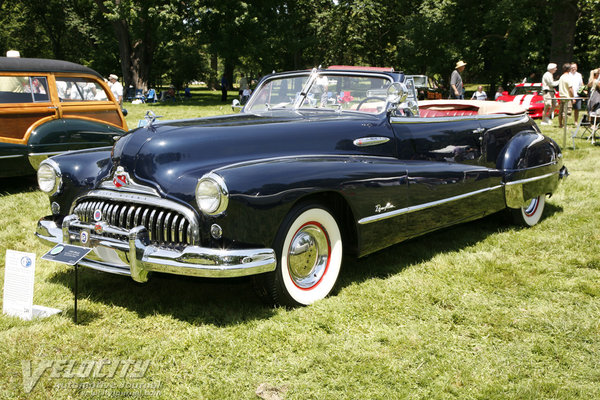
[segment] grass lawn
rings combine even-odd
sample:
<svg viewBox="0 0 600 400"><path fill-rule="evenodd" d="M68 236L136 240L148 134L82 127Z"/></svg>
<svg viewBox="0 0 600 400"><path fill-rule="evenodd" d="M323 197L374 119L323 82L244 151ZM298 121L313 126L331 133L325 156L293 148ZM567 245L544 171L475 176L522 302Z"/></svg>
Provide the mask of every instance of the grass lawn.
<svg viewBox="0 0 600 400"><path fill-rule="evenodd" d="M257 390L288 399L600 399L600 148L578 138L576 150L564 149L564 161L572 174L546 204L545 218L535 227L527 229L509 225L501 214L426 235L358 260L345 258L339 284L333 296L306 308L289 309L264 307L254 294L249 279L215 280L156 275L148 284L137 284L130 279L81 268L79 275L79 325L73 324L73 268L39 259L48 249L32 236L38 218L50 213L47 197L37 190L34 179L0 179L0 282L4 283L4 262L6 248L37 253L34 304L60 308L63 312L50 318L28 322L0 315L0 399L141 398L180 399L258 399ZM221 105L218 92L196 92L196 99L174 105L127 105L131 129L149 108L166 119L230 113L230 102ZM54 367L43 373L30 393L25 392L24 377L39 371L48 361ZM562 131L555 127L541 128L562 145Z"/></svg>

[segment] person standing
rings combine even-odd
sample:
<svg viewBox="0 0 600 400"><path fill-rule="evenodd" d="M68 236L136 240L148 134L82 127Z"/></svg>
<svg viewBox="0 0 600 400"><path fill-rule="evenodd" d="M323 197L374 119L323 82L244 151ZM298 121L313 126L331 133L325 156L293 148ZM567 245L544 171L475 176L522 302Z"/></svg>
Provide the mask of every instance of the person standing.
<svg viewBox="0 0 600 400"><path fill-rule="evenodd" d="M571 65L570 75L572 82L572 86L574 95L577 99L573 102L573 106L574 120L576 124L579 120L579 111L582 107L582 103L583 101L579 94L580 88L584 87L582 76L577 70L577 64L573 62Z"/></svg>
<svg viewBox="0 0 600 400"><path fill-rule="evenodd" d="M221 99L222 102L226 102L227 100L228 81L225 75L226 74L223 74L221 80L221 90L222 94Z"/></svg>
<svg viewBox="0 0 600 400"><path fill-rule="evenodd" d="M544 107L542 115L542 125L551 125L552 123L551 117L552 111L556 108L555 93L554 87L556 87L559 82L554 80L554 74L557 69L557 65L554 63L549 63L547 67L547 72L543 75L542 82L542 88L544 103Z"/></svg>
<svg viewBox="0 0 600 400"><path fill-rule="evenodd" d="M452 72L450 80L451 89L450 92L450 99L464 99L463 88L463 83L462 79L461 74L465 68L466 63L461 60L456 63L455 70Z"/></svg>
<svg viewBox="0 0 600 400"><path fill-rule="evenodd" d="M118 101L119 105L122 105L123 97L123 87L119 81L118 80L118 76L114 74L110 74L109 77L109 85L110 89L117 101Z"/></svg>
<svg viewBox="0 0 600 400"><path fill-rule="evenodd" d="M487 95L485 91L483 91L483 86L479 85L476 92L474 92L471 99L478 100L487 100Z"/></svg>
<svg viewBox="0 0 600 400"><path fill-rule="evenodd" d="M502 86L499 86L495 94L495 99L496 101L499 97L503 96L503 94L504 90Z"/></svg>
<svg viewBox="0 0 600 400"><path fill-rule="evenodd" d="M570 74L571 67L570 63L564 63L562 69L562 74L559 80L558 86L559 88L559 94L560 98L573 98L574 96L572 81ZM559 110L559 128L563 128L567 122L566 117L569 109L576 100L561 100Z"/></svg>

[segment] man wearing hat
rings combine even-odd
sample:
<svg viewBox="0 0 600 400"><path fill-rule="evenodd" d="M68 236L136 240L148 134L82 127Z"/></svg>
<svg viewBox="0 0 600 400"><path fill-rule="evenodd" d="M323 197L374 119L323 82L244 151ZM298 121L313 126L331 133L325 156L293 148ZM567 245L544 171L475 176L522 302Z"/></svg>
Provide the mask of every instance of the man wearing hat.
<svg viewBox="0 0 600 400"><path fill-rule="evenodd" d="M461 60L456 63L455 70L451 73L450 83L451 87L450 96L451 99L464 99L463 90L463 84L461 74L467 64Z"/></svg>
<svg viewBox="0 0 600 400"><path fill-rule="evenodd" d="M555 92L554 87L558 86L559 81L555 81L553 75L557 69L557 65L554 63L549 63L547 67L547 72L543 75L542 80L542 87L544 103L544 107L542 115L542 125L552 125L551 116L552 111L556 108Z"/></svg>
<svg viewBox="0 0 600 400"><path fill-rule="evenodd" d="M118 80L118 76L114 74L110 74L109 77L109 86L114 96L118 101L120 105L122 105L123 95L123 87L121 84Z"/></svg>

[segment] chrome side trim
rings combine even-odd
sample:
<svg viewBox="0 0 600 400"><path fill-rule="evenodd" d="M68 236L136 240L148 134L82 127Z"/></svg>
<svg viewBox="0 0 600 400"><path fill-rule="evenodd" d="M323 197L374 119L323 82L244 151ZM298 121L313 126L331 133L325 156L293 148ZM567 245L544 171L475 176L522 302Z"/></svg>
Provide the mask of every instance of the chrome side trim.
<svg viewBox="0 0 600 400"><path fill-rule="evenodd" d="M285 160L321 158L328 159L344 159L348 158L353 159L371 159L394 160L398 160L397 158L389 156L374 156L358 154L310 154L304 155L300 154L298 155L294 155L278 157L271 157L238 162L218 167L210 172L216 172L232 168L268 162L277 162Z"/></svg>
<svg viewBox="0 0 600 400"><path fill-rule="evenodd" d="M389 212L374 215L360 219L357 223L362 225L380 221L401 215L418 211L434 207L451 202L459 200L490 191L504 188L503 185L498 185L491 187L482 189L448 198L435 201L407 207Z"/></svg>
<svg viewBox="0 0 600 400"><path fill-rule="evenodd" d="M547 173L547 174L535 177L518 180L505 183L506 186L516 185L519 184L523 184L540 180L545 179L559 173L561 171L553 171L555 172Z"/></svg>
<svg viewBox="0 0 600 400"><path fill-rule="evenodd" d="M22 154L18 155L12 155L4 156L0 156L0 159L9 159L13 158L24 157L24 155Z"/></svg>
<svg viewBox="0 0 600 400"><path fill-rule="evenodd" d="M29 153L28 155L28 159L30 164L35 170L39 169L40 164L45 160L48 158L53 156L67 153L69 151L58 151L54 152L34 153Z"/></svg>

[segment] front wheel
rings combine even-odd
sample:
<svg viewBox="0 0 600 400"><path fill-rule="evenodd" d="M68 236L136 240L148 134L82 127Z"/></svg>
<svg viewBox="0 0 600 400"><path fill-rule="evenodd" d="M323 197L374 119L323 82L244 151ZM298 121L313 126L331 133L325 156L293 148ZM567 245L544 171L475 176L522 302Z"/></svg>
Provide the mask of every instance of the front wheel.
<svg viewBox="0 0 600 400"><path fill-rule="evenodd" d="M278 259L277 269L273 272L262 275L256 277L255 281L258 285L257 289L262 298L274 304L289 306L308 305L327 296L332 290L337 280L341 267L343 249L341 233L336 220L328 210L318 205L310 204L297 207L288 214L279 230L275 240L275 248Z"/></svg>
<svg viewBox="0 0 600 400"><path fill-rule="evenodd" d="M531 199L529 203L522 207L518 209L512 209L510 210L513 216L513 220L518 224L525 226L533 226L537 224L540 220L542 216L545 204L545 198L544 194L539 196Z"/></svg>

